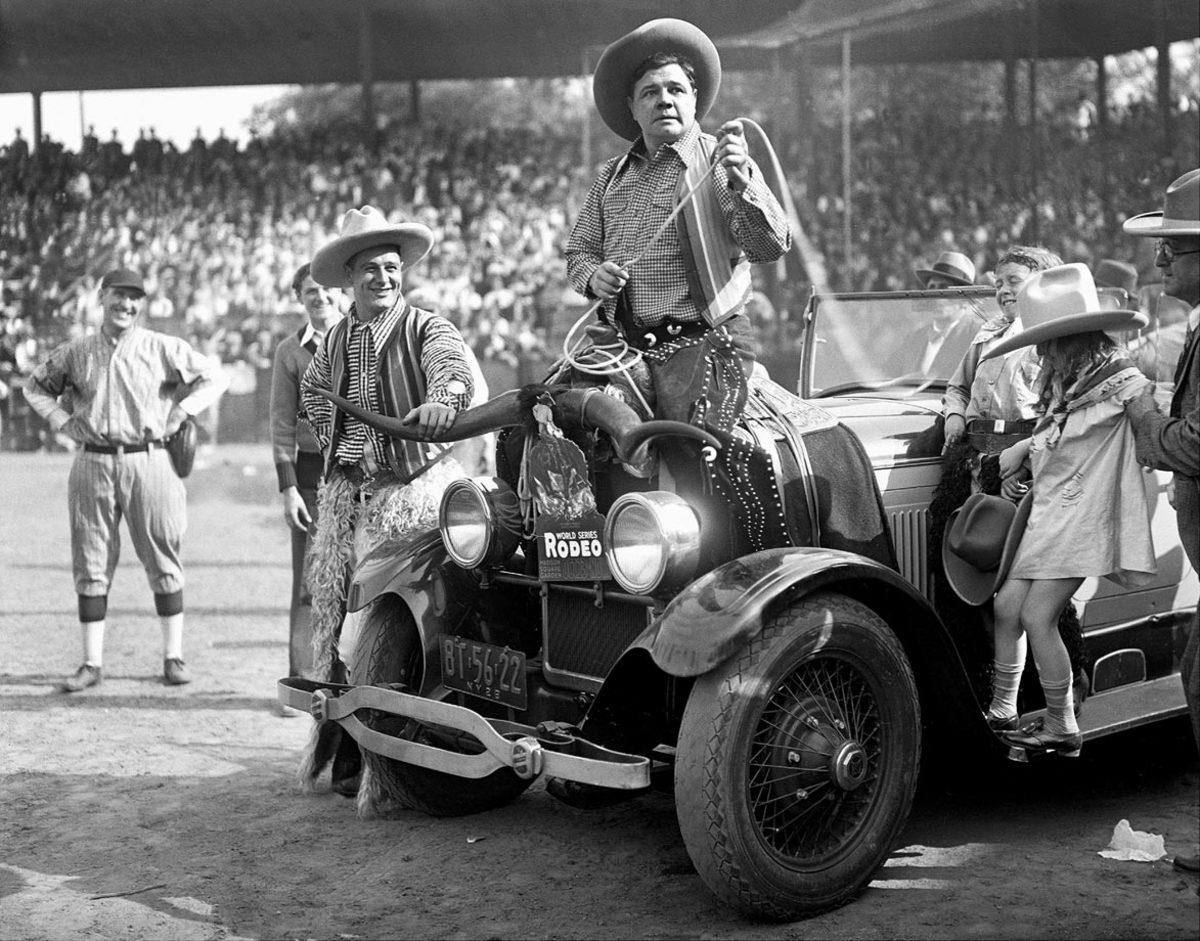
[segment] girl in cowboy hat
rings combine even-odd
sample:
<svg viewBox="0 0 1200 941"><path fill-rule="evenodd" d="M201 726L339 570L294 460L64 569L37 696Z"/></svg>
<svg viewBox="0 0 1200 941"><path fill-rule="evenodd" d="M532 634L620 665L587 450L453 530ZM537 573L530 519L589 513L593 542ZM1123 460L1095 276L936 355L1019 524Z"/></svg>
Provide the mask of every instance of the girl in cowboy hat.
<svg viewBox="0 0 1200 941"><path fill-rule="evenodd" d="M1090 271L1082 264L1068 264L1037 273L1020 289L1015 306L1025 329L985 353L984 360L1001 356L1023 346L1035 346L1042 363L1037 385L1039 417L1031 437L1009 448L1001 463L1013 467L1031 461L1033 498L1028 523L1007 576L995 597L994 672L989 721L995 728L1017 727L1016 696L1029 642L1047 702L1044 726L1006 733L1013 744L1069 756L1078 755L1082 741L1071 700L1072 672L1067 650L1056 628L1060 614L1086 577L1107 577L1127 586L1146 583L1157 569L1150 528L1150 503L1135 454L1133 429L1124 413L1124 403L1137 395L1148 383L1110 334L1146 324L1146 316L1131 310L1102 310ZM1019 496L1027 487L1005 486L1006 495Z"/></svg>
<svg viewBox="0 0 1200 941"><path fill-rule="evenodd" d="M1015 300L1022 286L1040 271L1064 264L1058 255L1043 247L1014 245L1001 254L995 266L995 289L1000 315L985 323L978 331L947 386L942 402L945 419L945 441L941 478L930 505L928 544L929 567L934 574L934 603L939 614L946 624L974 624L978 614L962 603L945 578L942 557L943 538L951 515L973 492L1001 495L1000 455L1004 448L1031 434L1037 397L1034 389L1040 364L1031 350L1021 350L1003 358L985 359L984 354L1023 329L1016 315ZM1073 606L1065 607L1059 625L1071 657L1073 674L1078 678L1078 695L1083 698L1087 678L1081 626ZM985 665L991 652L991 642L983 630L969 635L978 642L977 659L982 667L976 678L982 696L991 684Z"/></svg>

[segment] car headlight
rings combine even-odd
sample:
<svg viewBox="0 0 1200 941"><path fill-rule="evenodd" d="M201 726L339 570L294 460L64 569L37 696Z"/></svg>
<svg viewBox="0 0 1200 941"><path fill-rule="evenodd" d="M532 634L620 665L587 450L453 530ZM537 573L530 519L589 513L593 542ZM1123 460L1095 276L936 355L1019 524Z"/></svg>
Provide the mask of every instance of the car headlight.
<svg viewBox="0 0 1200 941"><path fill-rule="evenodd" d="M480 477L454 481L447 488L442 498L439 517L439 527L447 552L456 563L466 569L501 564L513 553L520 540L522 526L519 500L508 484L496 478Z"/></svg>
<svg viewBox="0 0 1200 941"><path fill-rule="evenodd" d="M683 584L692 577L698 561L700 545L699 520L694 510L680 497L672 492L627 493L614 502L607 516L604 531L605 554L613 576L622 587L633 594L647 594L659 588Z"/></svg>

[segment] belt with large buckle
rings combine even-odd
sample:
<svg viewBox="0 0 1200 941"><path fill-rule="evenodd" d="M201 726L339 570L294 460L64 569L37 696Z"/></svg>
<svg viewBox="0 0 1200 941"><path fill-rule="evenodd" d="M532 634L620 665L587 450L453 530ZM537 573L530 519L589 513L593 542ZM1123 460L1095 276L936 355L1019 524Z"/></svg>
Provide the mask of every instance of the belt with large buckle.
<svg viewBox="0 0 1200 941"><path fill-rule="evenodd" d="M1033 433L1036 422L1032 420L1001 420L971 419L966 424L966 433L977 434L987 434L1006 435L1013 434L1027 436Z"/></svg>
<svg viewBox="0 0 1200 941"><path fill-rule="evenodd" d="M994 455L1029 437L1033 432L1036 422L1032 420L1017 420L1013 421L974 419L967 422L966 431L966 442L975 451L985 455Z"/></svg>
<svg viewBox="0 0 1200 941"><path fill-rule="evenodd" d="M687 322L668 320L656 326L631 328L626 331L628 343L639 349L652 349L661 344L675 340L701 336L711 328L703 321L691 321Z"/></svg>

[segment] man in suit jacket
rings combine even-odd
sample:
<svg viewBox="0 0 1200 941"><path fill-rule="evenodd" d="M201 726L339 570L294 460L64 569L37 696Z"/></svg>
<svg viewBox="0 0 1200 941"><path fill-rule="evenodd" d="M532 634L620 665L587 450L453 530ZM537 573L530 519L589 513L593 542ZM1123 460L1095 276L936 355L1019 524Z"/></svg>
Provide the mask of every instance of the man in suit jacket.
<svg viewBox="0 0 1200 941"><path fill-rule="evenodd" d="M309 317L299 331L283 339L275 350L271 395L271 429L273 452L285 519L291 532L293 574L289 624L289 676L314 676L311 629L311 596L304 582L304 560L317 512L317 497L324 462L320 446L310 428L298 419L301 379L327 332L343 316L341 292L317 283L310 275L310 264L305 263L292 278L293 292ZM288 706L281 706L280 714L286 716L299 714Z"/></svg>
<svg viewBox="0 0 1200 941"><path fill-rule="evenodd" d="M1135 428L1139 461L1149 466L1174 472L1174 501L1182 545L1193 568L1200 571L1200 169L1191 170L1168 186L1163 212L1148 212L1125 221L1124 228L1127 233L1158 238L1155 264L1163 273L1163 293L1189 304L1188 331L1174 377L1175 386L1168 414L1159 413L1152 394L1147 393L1129 402L1126 410ZM1200 617L1198 613L1181 664L1181 674L1197 745L1200 749ZM1194 872L1200 870L1200 858L1176 856L1176 867Z"/></svg>

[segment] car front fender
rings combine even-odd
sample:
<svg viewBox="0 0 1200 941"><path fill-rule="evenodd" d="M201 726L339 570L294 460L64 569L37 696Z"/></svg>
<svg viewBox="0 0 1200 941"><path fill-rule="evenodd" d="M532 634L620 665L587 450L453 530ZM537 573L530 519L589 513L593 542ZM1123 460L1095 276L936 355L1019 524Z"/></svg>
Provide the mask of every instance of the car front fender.
<svg viewBox="0 0 1200 941"><path fill-rule="evenodd" d="M865 557L846 551L817 548L787 548L760 551L726 563L695 581L672 600L635 646L645 647L660 670L677 677L693 677L706 673L735 653L761 630L764 612L778 601L791 600L835 582L881 582L909 596L936 620L936 616L916 590L895 571Z"/></svg>
<svg viewBox="0 0 1200 941"><path fill-rule="evenodd" d="M454 634L468 611L474 608L480 591L480 579L476 573L462 569L449 557L439 531L434 529L401 540L382 544L367 555L355 569L347 595L347 614L339 644L339 652L345 663L352 663L365 610L371 603L387 595L394 595L410 610L421 637L427 668L425 672L426 685L440 681L440 661L436 649L437 639L443 633Z"/></svg>
<svg viewBox="0 0 1200 941"><path fill-rule="evenodd" d="M970 741L995 747L998 740L988 729L958 647L947 628L920 592L897 572L863 556L841 550L803 547L766 550L739 558L713 570L684 589L627 649L607 677L588 714L601 718L662 695L669 677L693 678L709 672L752 642L775 609L821 590L842 593L876 611L900 639L916 676L925 720L940 738L949 732L959 744Z"/></svg>

